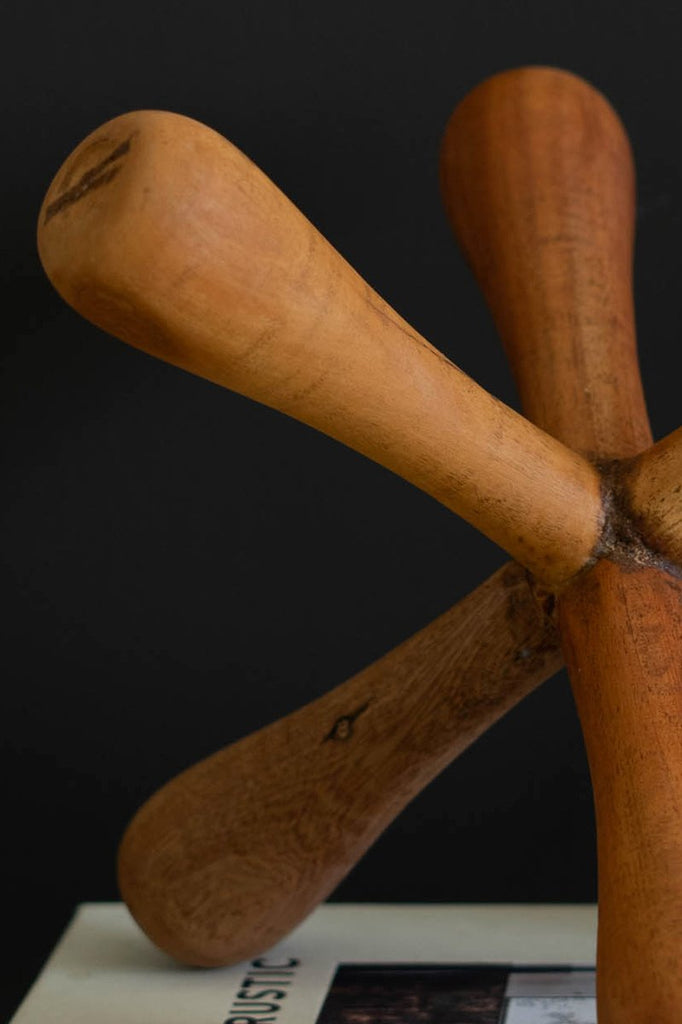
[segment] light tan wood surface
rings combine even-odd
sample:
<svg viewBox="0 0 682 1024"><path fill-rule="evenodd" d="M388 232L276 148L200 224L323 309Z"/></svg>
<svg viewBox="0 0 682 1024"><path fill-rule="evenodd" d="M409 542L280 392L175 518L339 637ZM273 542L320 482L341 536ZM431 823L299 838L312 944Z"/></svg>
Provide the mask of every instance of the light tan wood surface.
<svg viewBox="0 0 682 1024"><path fill-rule="evenodd" d="M584 732L595 793L599 862L599 905L598 996L600 1024L673 1024L682 1014L682 712L680 584L644 545L620 498L622 473L651 440L636 359L631 281L634 208L634 172L629 145L619 119L601 95L575 76L552 69L530 68L502 74L480 85L456 110L445 134L442 163L444 197L451 221L493 311L518 382L526 412L543 427L602 464L607 522L599 562L574 579L558 596L560 632Z"/></svg>
<svg viewBox="0 0 682 1024"><path fill-rule="evenodd" d="M48 275L65 299L94 323L150 353L289 414L342 441L405 477L478 527L542 579L555 582L568 579L591 558L602 527L599 478L590 464L485 392L414 331L355 272L275 186L243 154L211 129L176 114L145 111L121 116L90 135L67 160L48 191L39 219L39 252Z"/></svg>

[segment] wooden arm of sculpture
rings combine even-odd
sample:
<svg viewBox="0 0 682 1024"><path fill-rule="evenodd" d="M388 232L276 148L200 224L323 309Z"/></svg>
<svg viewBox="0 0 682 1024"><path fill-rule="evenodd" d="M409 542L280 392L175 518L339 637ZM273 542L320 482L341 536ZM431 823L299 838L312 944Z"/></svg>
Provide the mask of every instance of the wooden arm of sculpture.
<svg viewBox="0 0 682 1024"><path fill-rule="evenodd" d="M444 445L463 444L462 461L468 465L468 396L515 433L526 424L484 393L406 327L357 277L264 177L222 139L185 119L151 114L122 119L87 141L57 178L41 212L41 256L62 293L95 321L175 362L283 408L393 465L424 476L441 457L420 418L427 414ZM140 810L124 836L119 859L121 890L136 917L156 942L181 959L198 964L224 963L261 951L296 924L334 886L410 798L477 735L560 666L552 629L534 601L525 572L510 565L445 616L351 681L309 707L224 750L168 784ZM587 515L594 517L595 474L580 460L556 445L551 450L579 476L578 484L558 481L565 495L586 493ZM429 409L433 397L442 402L444 389L458 398L459 408ZM447 468L437 465L431 488L450 487ZM152 140L135 167L127 164L150 130ZM541 449L540 464L548 439L533 429L528 433ZM267 820L267 845L257 838ZM346 730L352 731L353 743L340 743ZM399 423L406 409L415 422Z"/></svg>
<svg viewBox="0 0 682 1024"><path fill-rule="evenodd" d="M160 789L136 814L124 835L119 854L119 887L134 917L159 946L184 962L210 966L234 962L261 953L298 924L336 886L390 822L427 783L499 717L561 666L554 625L526 572L512 562L442 616L374 664L318 700L193 766Z"/></svg>
<svg viewBox="0 0 682 1024"><path fill-rule="evenodd" d="M682 1008L682 626L680 583L640 541L633 523L624 518L618 491L619 460L634 457L651 443L636 358L631 280L634 210L634 173L628 141L620 122L604 98L575 76L549 69L531 68L495 76L469 95L454 114L446 133L442 161L443 190L451 221L490 304L519 383L525 410L545 429L605 464L604 483L609 511L601 560L559 593L558 608L561 637L585 737L595 793L599 867L598 1013L600 1024L675 1024Z"/></svg>
<svg viewBox="0 0 682 1024"><path fill-rule="evenodd" d="M629 510L635 530L644 543L678 566L682 564L682 430L681 427L622 468L620 496L623 506Z"/></svg>
<svg viewBox="0 0 682 1024"><path fill-rule="evenodd" d="M66 162L49 189L40 216L38 240L42 261L57 290L80 312L101 327L146 351L290 414L340 440L405 477L475 525L546 582L557 583L570 578L592 558L601 534L602 514L599 476L589 463L490 396L418 335L365 283L286 198L245 156L210 129L179 115L151 111L120 116L89 136Z"/></svg>

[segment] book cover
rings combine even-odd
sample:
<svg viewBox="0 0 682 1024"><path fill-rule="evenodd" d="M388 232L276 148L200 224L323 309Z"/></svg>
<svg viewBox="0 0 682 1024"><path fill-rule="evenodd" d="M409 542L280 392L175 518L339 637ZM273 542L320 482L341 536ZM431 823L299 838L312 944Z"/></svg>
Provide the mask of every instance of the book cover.
<svg viewBox="0 0 682 1024"><path fill-rule="evenodd" d="M122 904L84 904L78 908L73 920L11 1024L215 1024L596 1024L594 957L596 934L596 907L587 905L435 905L329 904L320 907L293 933L264 955L231 967L211 970L181 967L155 948L138 929Z"/></svg>

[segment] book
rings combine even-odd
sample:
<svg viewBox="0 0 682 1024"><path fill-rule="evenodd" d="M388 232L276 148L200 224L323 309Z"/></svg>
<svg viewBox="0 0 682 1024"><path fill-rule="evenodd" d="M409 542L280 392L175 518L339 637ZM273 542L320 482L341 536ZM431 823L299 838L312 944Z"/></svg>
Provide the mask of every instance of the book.
<svg viewBox="0 0 682 1024"><path fill-rule="evenodd" d="M596 1024L595 987L596 907L592 905L355 904L333 903L320 906L302 925L264 955L231 967L208 969L182 967L154 947L137 927L122 903L86 903L77 908L74 918L13 1019L12 1024L274 1024Z"/></svg>

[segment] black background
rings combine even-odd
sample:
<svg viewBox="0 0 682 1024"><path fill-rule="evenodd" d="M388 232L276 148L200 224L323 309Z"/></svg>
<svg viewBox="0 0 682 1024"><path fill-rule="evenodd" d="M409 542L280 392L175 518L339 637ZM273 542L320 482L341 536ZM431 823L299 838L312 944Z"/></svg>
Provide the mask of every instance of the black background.
<svg viewBox="0 0 682 1024"><path fill-rule="evenodd" d="M2 931L11 941L1 1009L9 1011L79 901L116 898L113 864L117 840L130 814L158 785L184 766L327 690L442 612L502 563L503 554L464 523L393 475L294 421L135 352L83 322L52 292L35 255L34 224L50 178L77 142L102 121L131 108L173 109L208 123L244 149L403 316L490 391L516 406L514 389L485 307L449 234L438 196L437 157L441 131L454 104L481 79L503 68L528 63L558 64L586 76L613 100L633 140L640 179L636 287L643 370L656 437L680 422L678 375L682 153L680 125L682 8L677 3L555 2L265 2L13 3L3 4L2 278L5 309L2 544L4 606ZM345 900L574 901L596 897L592 806L582 743L566 679L558 676L478 742L402 815L335 894Z"/></svg>

